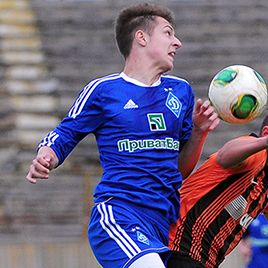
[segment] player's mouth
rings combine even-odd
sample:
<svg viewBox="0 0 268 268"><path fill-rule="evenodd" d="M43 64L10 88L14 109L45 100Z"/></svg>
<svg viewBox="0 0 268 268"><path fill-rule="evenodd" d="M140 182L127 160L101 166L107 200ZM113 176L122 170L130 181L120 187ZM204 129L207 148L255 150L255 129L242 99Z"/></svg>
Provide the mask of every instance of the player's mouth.
<svg viewBox="0 0 268 268"><path fill-rule="evenodd" d="M172 57L174 60L174 58L176 54L176 52L171 52L167 54Z"/></svg>

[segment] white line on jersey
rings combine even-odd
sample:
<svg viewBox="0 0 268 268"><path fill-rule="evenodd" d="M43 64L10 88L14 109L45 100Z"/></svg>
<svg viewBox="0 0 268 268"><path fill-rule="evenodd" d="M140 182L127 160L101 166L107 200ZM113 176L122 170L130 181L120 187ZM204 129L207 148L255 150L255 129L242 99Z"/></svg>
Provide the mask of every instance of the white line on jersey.
<svg viewBox="0 0 268 268"><path fill-rule="evenodd" d="M96 87L102 82L116 79L120 78L120 74L112 74L114 75L107 76L102 78L96 79L91 82L86 86L85 86L83 90L80 94L78 98L76 100L74 104L71 108L68 114L68 116L74 118L81 113L82 110L86 102Z"/></svg>
<svg viewBox="0 0 268 268"><path fill-rule="evenodd" d="M42 147L43 146L51 146L59 136L60 135L53 131L49 132L48 134L39 145L38 148Z"/></svg>

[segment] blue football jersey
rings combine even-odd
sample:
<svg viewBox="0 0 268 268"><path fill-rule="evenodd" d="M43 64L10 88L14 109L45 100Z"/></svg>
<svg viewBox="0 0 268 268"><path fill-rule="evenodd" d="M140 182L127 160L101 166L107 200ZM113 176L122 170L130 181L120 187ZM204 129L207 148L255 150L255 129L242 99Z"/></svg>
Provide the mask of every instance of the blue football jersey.
<svg viewBox="0 0 268 268"><path fill-rule="evenodd" d="M102 177L95 190L94 197L95 202L101 202L110 197L115 197L121 200L137 204L146 208L159 211L171 222L177 221L179 206L179 195L177 191L181 184L182 179L178 167L179 152L185 142L189 139L192 128L192 114L194 102L194 97L191 86L185 80L164 74L154 85L148 86L127 76L123 73L118 73L94 80L87 85L81 92L66 116L59 125L44 138L39 146L50 146L55 152L61 164L78 142L89 133L93 133L96 137L103 173Z"/></svg>
<svg viewBox="0 0 268 268"><path fill-rule="evenodd" d="M267 267L268 259L268 222L264 215L260 214L251 224L248 229L248 233L249 233L251 239L252 253L251 259L247 267L250 268L263 268Z"/></svg>

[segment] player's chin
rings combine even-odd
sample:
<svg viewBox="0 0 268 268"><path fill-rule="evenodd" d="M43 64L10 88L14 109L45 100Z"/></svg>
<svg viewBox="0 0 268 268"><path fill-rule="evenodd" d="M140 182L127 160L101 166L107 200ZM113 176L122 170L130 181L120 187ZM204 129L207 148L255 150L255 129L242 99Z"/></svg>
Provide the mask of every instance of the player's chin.
<svg viewBox="0 0 268 268"><path fill-rule="evenodd" d="M168 64L173 67L170 68L173 68L175 58L173 57L175 56L169 56L168 60Z"/></svg>

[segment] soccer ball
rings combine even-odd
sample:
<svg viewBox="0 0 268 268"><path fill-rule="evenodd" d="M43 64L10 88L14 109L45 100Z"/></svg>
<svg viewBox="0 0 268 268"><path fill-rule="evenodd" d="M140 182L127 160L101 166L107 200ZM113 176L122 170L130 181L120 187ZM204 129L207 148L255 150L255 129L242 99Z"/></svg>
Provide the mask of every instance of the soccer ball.
<svg viewBox="0 0 268 268"><path fill-rule="evenodd" d="M251 68L243 65L234 65L225 68L216 74L217 75L213 78L209 87L208 96L211 103L221 119L229 123L236 124L243 124L251 121L262 114L266 107L267 101L267 89L266 84L262 76L258 72Z"/></svg>

